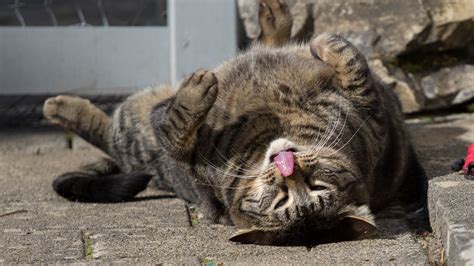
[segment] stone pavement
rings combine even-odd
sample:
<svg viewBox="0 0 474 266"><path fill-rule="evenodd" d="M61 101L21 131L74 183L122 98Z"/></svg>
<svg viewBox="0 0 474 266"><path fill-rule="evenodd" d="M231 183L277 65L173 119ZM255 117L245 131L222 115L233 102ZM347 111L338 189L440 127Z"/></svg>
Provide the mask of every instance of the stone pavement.
<svg viewBox="0 0 474 266"><path fill-rule="evenodd" d="M450 265L474 265L474 181L465 179L461 173L452 173L450 166L455 159L464 158L470 144L474 143L474 114L468 115L456 115L423 119L409 120L408 124L419 156L430 178L428 197L428 201L430 216L430 221L434 234L427 245L422 239L420 243L425 245L431 262L446 262Z"/></svg>
<svg viewBox="0 0 474 266"><path fill-rule="evenodd" d="M474 181L461 178L456 174L452 174L431 180L429 195L431 196L429 202L431 224L437 235L441 243L444 243L444 249L449 262L453 265L463 265L465 264L474 265L474 185Z"/></svg>
<svg viewBox="0 0 474 266"><path fill-rule="evenodd" d="M358 263L424 264L447 259L448 263L457 264L474 263L474 182L467 181L457 174L436 178L450 173L449 166L453 159L464 157L467 145L474 141L474 115L465 115L457 117L409 120L409 127L421 158L431 178L430 197L431 221L435 230L434 235L418 236L412 233L404 219L387 218L378 220L380 232L376 239L326 244L310 248L304 247L274 247L236 244L227 240L234 232L233 227L200 224L192 207L168 193L149 188L134 201L116 204L86 204L69 202L55 195L50 184L56 175L104 155L76 137L60 131L47 129L0 130L0 251L0 264L17 263L113 263L132 264L136 263L233 264L277 263L308 264ZM430 252L430 246L439 246L437 252Z"/></svg>

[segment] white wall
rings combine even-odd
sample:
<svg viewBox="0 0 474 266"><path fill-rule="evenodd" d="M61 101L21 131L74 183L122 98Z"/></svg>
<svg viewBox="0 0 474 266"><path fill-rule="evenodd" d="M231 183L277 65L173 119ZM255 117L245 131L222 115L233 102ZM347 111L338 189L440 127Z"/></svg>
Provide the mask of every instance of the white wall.
<svg viewBox="0 0 474 266"><path fill-rule="evenodd" d="M177 83L183 76L192 72L199 68L212 68L224 60L235 55L237 50L236 9L234 0L168 0L168 27L162 27L0 27L0 95L25 94L54 94L61 93L92 94L111 94L129 92L151 85L166 83Z"/></svg>

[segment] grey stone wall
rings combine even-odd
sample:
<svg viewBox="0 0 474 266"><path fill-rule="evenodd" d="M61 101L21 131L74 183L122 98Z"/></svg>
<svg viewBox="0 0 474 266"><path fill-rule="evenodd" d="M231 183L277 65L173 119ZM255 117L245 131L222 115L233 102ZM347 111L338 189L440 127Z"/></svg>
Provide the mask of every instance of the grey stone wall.
<svg viewBox="0 0 474 266"><path fill-rule="evenodd" d="M470 0L421 0L417 1L371 0L286 0L294 19L292 34L297 41L303 40L308 36L316 35L323 32L331 32L340 34L350 40L364 52L375 72L395 90L401 100L404 112L409 113L444 108L472 101L474 96L474 2ZM258 7L258 0L238 0L239 11L249 38L255 38L261 32L257 21Z"/></svg>

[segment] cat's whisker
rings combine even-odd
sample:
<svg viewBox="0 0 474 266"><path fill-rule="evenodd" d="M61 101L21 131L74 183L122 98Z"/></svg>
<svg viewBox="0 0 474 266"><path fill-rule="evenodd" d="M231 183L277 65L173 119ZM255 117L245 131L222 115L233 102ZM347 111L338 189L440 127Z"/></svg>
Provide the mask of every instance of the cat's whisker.
<svg viewBox="0 0 474 266"><path fill-rule="evenodd" d="M363 127L370 117L370 114L362 123L354 133L344 145L329 155L330 156L340 151L348 145L360 130Z"/></svg>
<svg viewBox="0 0 474 266"><path fill-rule="evenodd" d="M231 156L237 158L238 161L246 167L239 166L232 164L229 163L230 160L226 158L225 157L217 148L212 142L211 144L215 150L218 154L224 161L221 162L224 164L224 167L236 167L235 170L240 170L246 172L251 172L259 169L260 167L261 166L256 163L244 160L243 158L234 154Z"/></svg>
<svg viewBox="0 0 474 266"><path fill-rule="evenodd" d="M347 119L349 115L347 108L345 111L345 117L344 122L341 129L335 139L328 147L331 148L336 148L338 144L342 141L343 137L343 134L345 130L347 123ZM345 105L339 104L343 107Z"/></svg>
<svg viewBox="0 0 474 266"><path fill-rule="evenodd" d="M337 115L336 121L331 129L331 130L328 135L325 141L319 146L315 156L318 156L319 152L324 148L335 132L339 123L340 119L341 112L340 109Z"/></svg>
<svg viewBox="0 0 474 266"><path fill-rule="evenodd" d="M242 179L255 179L256 177L257 176L252 176L240 175L229 173L220 169L216 166L208 162L206 162L208 165L210 167L215 170L215 171L224 175L224 177L232 177ZM203 157L202 159L204 159Z"/></svg>
<svg viewBox="0 0 474 266"><path fill-rule="evenodd" d="M329 147L327 148L333 147L331 146L335 144L334 143L338 141L339 138L342 131L343 130L339 131L338 135L333 139L329 145L324 145L324 147ZM336 126L334 129L333 135L337 130L337 126L339 125L339 120L341 115L341 111L342 110L338 109L337 121ZM347 113L342 127L343 128L344 128L346 121L347 117ZM341 105L341 100L339 99L338 107L339 106ZM331 136L332 138L332 135Z"/></svg>
<svg viewBox="0 0 474 266"><path fill-rule="evenodd" d="M257 163L245 160L242 157L238 156L237 157L238 161L247 167L248 168L244 168L242 167L240 168L248 172L250 171L254 171L259 169L261 167Z"/></svg>
<svg viewBox="0 0 474 266"><path fill-rule="evenodd" d="M242 186L234 186L236 187L224 186L214 185L209 183L199 182L195 182L198 184L211 187L226 189L232 189L237 190L250 188L255 186L254 185Z"/></svg>
<svg viewBox="0 0 474 266"><path fill-rule="evenodd" d="M254 170L258 167L257 165L253 165L246 162L239 157L237 157L240 162L246 166L251 168L245 168L241 166L234 165L229 163L230 160L225 157L217 148L212 142L211 145L216 153L221 162L225 168L231 168L235 167L236 170L240 170L245 172L249 172ZM235 156L234 154L233 158Z"/></svg>
<svg viewBox="0 0 474 266"><path fill-rule="evenodd" d="M332 144L327 145L327 144L331 139L334 134L338 128L340 119L341 117L341 111L342 110L338 109L336 120L333 127L331 129L330 133L327 137L324 143L321 144L316 154L317 157L317 155L323 148L328 146L330 147L333 143L338 138L339 134L338 135L331 143ZM341 106L342 99L340 97L339 99L338 106ZM347 115L346 118L344 119L347 119ZM344 123L346 122L345 120Z"/></svg>
<svg viewBox="0 0 474 266"><path fill-rule="evenodd" d="M214 144L211 143L215 150L219 155L218 157L225 168L230 168L235 166L233 165L231 165L228 161L217 149L214 145ZM201 158L209 165L213 167L215 169L219 168L215 165L205 157L199 149L199 147L197 150L200 157ZM237 168L237 170L241 169L244 171L247 169ZM220 158L221 157L223 158Z"/></svg>
<svg viewBox="0 0 474 266"><path fill-rule="evenodd" d="M313 153L318 150L319 146L329 135L333 125L333 123L331 120L329 127L329 132L327 128L326 128L323 135L322 134L321 139L316 139L316 141L311 145L312 147L311 152Z"/></svg>
<svg viewBox="0 0 474 266"><path fill-rule="evenodd" d="M315 139L312 143L310 151L312 152L313 150L314 145L313 147L313 145L319 142L319 138L321 133L321 129L319 127L318 129L318 133ZM322 139L322 136L321 137Z"/></svg>
<svg viewBox="0 0 474 266"><path fill-rule="evenodd" d="M257 171L260 169L260 165L248 163L246 163L249 168L246 168L239 165L229 160L223 164L224 169L235 170L241 172L250 173L256 171ZM237 160L244 164L245 164L244 160L243 160L239 157L237 157Z"/></svg>
<svg viewBox="0 0 474 266"><path fill-rule="evenodd" d="M259 183L253 183L248 185L230 186L221 186L208 183L196 182L199 184L217 188L230 189L238 190L243 189L252 188L257 189L265 185L265 182Z"/></svg>
<svg viewBox="0 0 474 266"><path fill-rule="evenodd" d="M319 140L320 135L321 137L321 139L325 136L326 132L326 130L325 130L323 135L321 136L321 129L319 127L318 129L318 133L316 137L315 137L311 143L309 152L314 152L315 148L315 144L316 146L318 142L319 144L320 138Z"/></svg>
<svg viewBox="0 0 474 266"><path fill-rule="evenodd" d="M198 148L197 151L199 156L206 164L217 172L222 174L225 176L226 176L243 179L255 179L256 177L256 176L238 175L226 172L221 169L208 160L200 151Z"/></svg>

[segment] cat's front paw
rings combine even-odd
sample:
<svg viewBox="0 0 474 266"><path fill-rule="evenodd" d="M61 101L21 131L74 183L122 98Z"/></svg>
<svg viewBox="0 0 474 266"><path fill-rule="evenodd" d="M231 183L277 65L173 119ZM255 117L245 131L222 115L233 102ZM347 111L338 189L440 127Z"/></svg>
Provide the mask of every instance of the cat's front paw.
<svg viewBox="0 0 474 266"><path fill-rule="evenodd" d="M213 105L217 97L217 78L213 72L205 70L199 70L183 81L177 94L175 104L182 109L188 111L197 116L205 115Z"/></svg>
<svg viewBox="0 0 474 266"><path fill-rule="evenodd" d="M69 122L76 120L77 116L81 113L81 109L86 108L90 103L90 101L82 98L62 95L57 96L49 98L45 102L43 106L43 114L50 124L59 125L64 125Z"/></svg>

